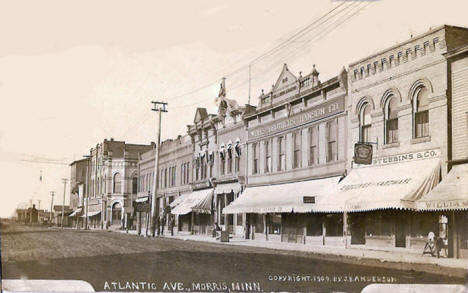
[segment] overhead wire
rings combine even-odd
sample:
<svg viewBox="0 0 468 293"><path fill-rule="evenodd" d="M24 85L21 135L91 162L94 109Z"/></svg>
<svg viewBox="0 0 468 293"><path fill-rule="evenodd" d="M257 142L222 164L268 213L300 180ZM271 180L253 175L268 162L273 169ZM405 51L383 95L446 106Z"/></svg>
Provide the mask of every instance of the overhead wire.
<svg viewBox="0 0 468 293"><path fill-rule="evenodd" d="M317 39L321 39L352 17L358 14L362 10L370 4L369 3L359 8L360 2L355 5L352 3L345 8L340 11L348 10L344 14L339 16L339 18L334 20L330 23L326 25L324 29L310 38L304 41L299 49L292 49L296 51L289 50L286 54L282 55L280 59L275 62L267 67L262 69L260 73L254 75L251 81L257 80L260 78L271 78L264 75L264 73L269 72L283 62L287 57L289 61L289 59L296 56L303 51L307 44ZM232 90L242 87L250 81L248 79L244 79L243 81L238 84L235 84L229 89ZM173 107L173 109L178 109L193 106L200 102L196 101L198 102L189 104ZM328 19L321 24L327 23Z"/></svg>

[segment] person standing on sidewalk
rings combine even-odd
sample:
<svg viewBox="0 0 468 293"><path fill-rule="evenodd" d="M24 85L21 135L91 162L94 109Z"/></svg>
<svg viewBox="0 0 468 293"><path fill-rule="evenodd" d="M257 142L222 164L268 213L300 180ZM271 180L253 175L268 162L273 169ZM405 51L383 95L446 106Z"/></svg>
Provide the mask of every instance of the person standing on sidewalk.
<svg viewBox="0 0 468 293"><path fill-rule="evenodd" d="M160 222L159 217L155 217L155 223L156 221L155 226L157 234L157 236L160 236Z"/></svg>
<svg viewBox="0 0 468 293"><path fill-rule="evenodd" d="M165 218L166 217L164 212L162 216L161 214L160 224L161 228L161 235L164 235Z"/></svg>
<svg viewBox="0 0 468 293"><path fill-rule="evenodd" d="M170 214L169 217L170 221L169 219L169 228L171 232L171 236L174 236L174 228L175 222L174 215Z"/></svg>

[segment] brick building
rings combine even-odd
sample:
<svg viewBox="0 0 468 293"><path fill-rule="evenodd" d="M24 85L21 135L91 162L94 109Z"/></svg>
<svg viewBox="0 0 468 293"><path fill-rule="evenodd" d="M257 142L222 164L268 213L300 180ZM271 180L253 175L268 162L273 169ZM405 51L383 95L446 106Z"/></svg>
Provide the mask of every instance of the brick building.
<svg viewBox="0 0 468 293"><path fill-rule="evenodd" d="M450 145L464 145L458 141L466 136L466 129L458 127L456 123L467 126L461 117L451 121L450 114L458 115L466 109L466 96L450 95L450 66L444 54L468 42L468 30L464 28L441 26L353 63L349 65L349 97L347 106L349 123L347 177L332 191L332 195L317 205L316 210L323 212L341 212L344 216L344 229L349 244L377 248L399 247L421 252L430 232L434 232L450 247L449 254L453 255L451 230L455 228L455 217L449 212L438 211L416 212L419 201L424 200L441 179L443 183L449 169L447 162L451 157ZM373 144L373 158L370 165L353 164L352 156L361 155L355 152L354 145L359 142ZM464 136L455 138L450 130L464 132ZM465 155L462 146L453 154ZM457 104L461 108L450 111L449 106Z"/></svg>
<svg viewBox="0 0 468 293"><path fill-rule="evenodd" d="M127 224L132 208L133 198L137 197L138 174L137 166L140 154L146 152L154 147L154 142L148 145L136 144L130 144L123 141L116 141L112 138L109 140L106 139L90 150L89 165L89 183L86 192L89 196L88 210L87 214L91 226L104 228L104 225L124 228ZM83 216L87 216L85 211Z"/></svg>
<svg viewBox="0 0 468 293"><path fill-rule="evenodd" d="M191 188L190 184L191 180L192 149L191 140L187 134L173 139L169 139L162 142L159 157L159 165L157 193L158 193L156 206L159 210L159 215L164 216L166 229L170 220L170 205L174 200L183 195L191 192ZM151 197L153 189L155 154L156 148L142 154L138 166L139 178L138 193L138 197L134 205L139 207L136 212L141 214L136 214L137 220L136 225L140 220L142 229L149 227L149 209ZM189 230L189 222L184 223L180 222L178 216L175 220L175 231Z"/></svg>
<svg viewBox="0 0 468 293"><path fill-rule="evenodd" d="M319 73L314 67L308 75L296 77L285 64L271 91L267 93L262 92L256 110L244 116L247 133L247 187L243 196L224 209L224 213L246 212L246 236L251 238L260 237L270 240L305 243L333 244L342 242L341 217L332 215L328 217L311 214L313 204L323 189L338 183L339 178L345 174L347 122L346 113L347 73L344 69L339 75L324 82L319 81Z"/></svg>

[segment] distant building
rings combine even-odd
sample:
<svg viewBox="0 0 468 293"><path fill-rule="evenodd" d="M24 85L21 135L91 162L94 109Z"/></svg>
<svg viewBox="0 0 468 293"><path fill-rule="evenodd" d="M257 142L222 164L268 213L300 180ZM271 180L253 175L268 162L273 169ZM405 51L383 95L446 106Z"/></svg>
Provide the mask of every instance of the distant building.
<svg viewBox="0 0 468 293"><path fill-rule="evenodd" d="M87 213L90 223L93 227L104 226L104 224L119 227L124 227L126 222L125 219L129 219L132 207L133 199L137 197L137 190L138 178L137 165L140 154L149 151L154 147L154 143L148 145L136 144L130 144L123 141L116 141L112 138L109 140L105 139L102 143L98 144L90 150L89 167L89 183L85 193L89 195L88 211Z"/></svg>

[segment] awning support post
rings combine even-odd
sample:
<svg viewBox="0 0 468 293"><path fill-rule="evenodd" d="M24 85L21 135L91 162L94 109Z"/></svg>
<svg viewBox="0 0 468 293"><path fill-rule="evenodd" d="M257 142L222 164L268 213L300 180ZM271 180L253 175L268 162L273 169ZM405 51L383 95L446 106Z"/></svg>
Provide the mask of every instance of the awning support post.
<svg viewBox="0 0 468 293"><path fill-rule="evenodd" d="M347 235L348 230L347 221L347 213L345 210L343 213L343 233L345 248L349 248L348 243L348 239Z"/></svg>
<svg viewBox="0 0 468 293"><path fill-rule="evenodd" d="M326 231L325 218L323 218L322 221L322 245L325 246L326 241L325 237L326 239Z"/></svg>

